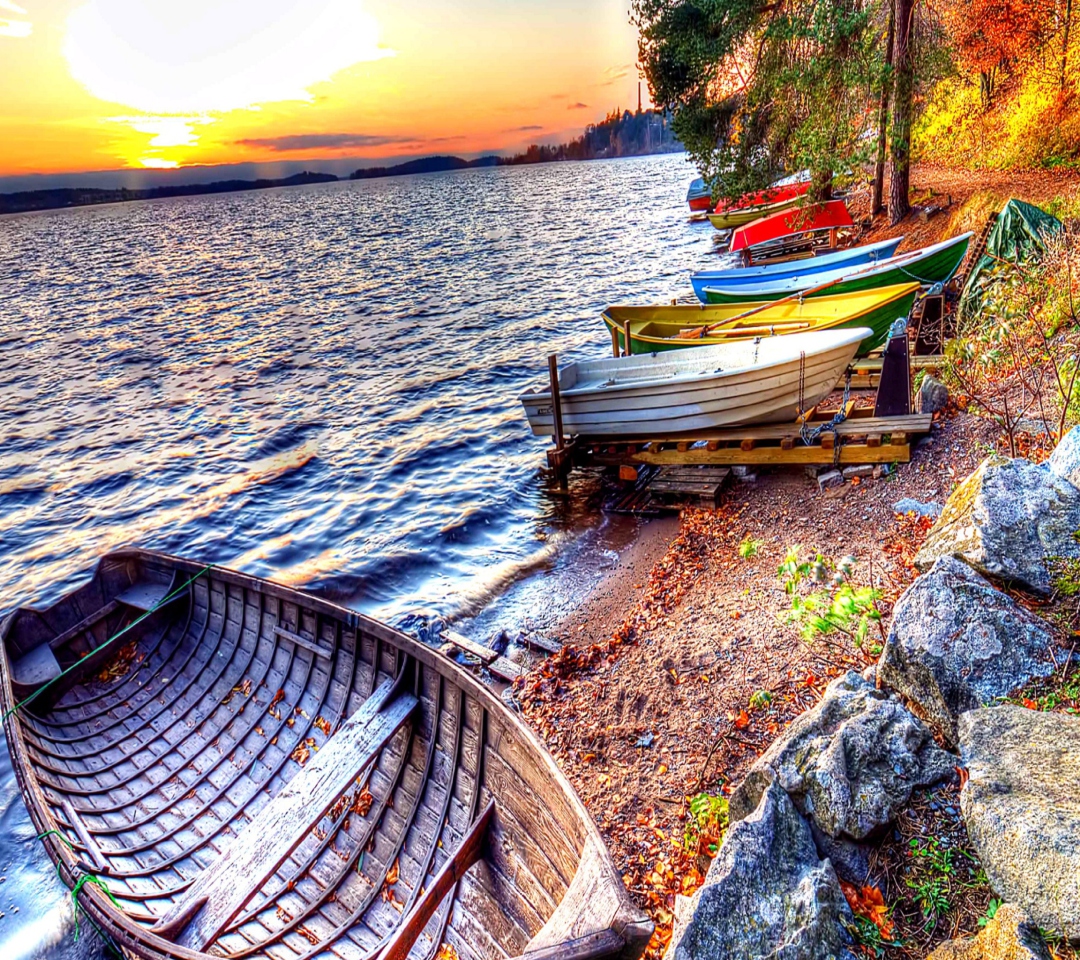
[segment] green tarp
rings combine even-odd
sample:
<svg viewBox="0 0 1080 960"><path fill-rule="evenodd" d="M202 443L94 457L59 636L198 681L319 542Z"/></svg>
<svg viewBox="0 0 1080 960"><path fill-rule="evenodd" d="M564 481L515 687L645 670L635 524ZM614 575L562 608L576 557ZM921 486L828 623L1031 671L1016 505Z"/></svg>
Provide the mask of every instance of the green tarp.
<svg viewBox="0 0 1080 960"><path fill-rule="evenodd" d="M986 252L970 272L961 297L960 308L962 315L977 310L989 289L1000 280L1010 264L1027 263L1038 258L1045 252L1048 239L1062 229L1061 221L1031 204L1013 199L1007 202L998 217L988 237Z"/></svg>

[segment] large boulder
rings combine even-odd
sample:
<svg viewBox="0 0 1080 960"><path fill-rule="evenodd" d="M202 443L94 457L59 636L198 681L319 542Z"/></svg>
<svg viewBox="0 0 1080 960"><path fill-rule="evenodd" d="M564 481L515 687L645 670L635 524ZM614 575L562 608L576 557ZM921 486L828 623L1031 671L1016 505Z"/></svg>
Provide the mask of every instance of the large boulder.
<svg viewBox="0 0 1080 960"><path fill-rule="evenodd" d="M1068 482L1076 489L1080 491L1080 426L1074 428L1061 439L1047 463L1048 469L1057 476Z"/></svg>
<svg viewBox="0 0 1080 960"><path fill-rule="evenodd" d="M993 586L961 560L948 556L941 558L901 596L894 609L892 624L877 670L880 680L915 704L920 715L939 727L950 743L956 743L958 715L1008 695L1032 679L1050 675L1056 666L1050 652L1055 640L1046 623Z"/></svg>
<svg viewBox="0 0 1080 960"><path fill-rule="evenodd" d="M704 882L690 903L679 908L666 960L757 960L766 956L778 960L854 960L850 928L855 922L830 862L819 859L808 825L777 783L765 790L754 813L730 827Z"/></svg>
<svg viewBox="0 0 1080 960"><path fill-rule="evenodd" d="M996 894L1022 908L1039 927L1080 942L1080 717L1004 705L967 712L959 718L959 749L970 776L961 793L961 806L969 837Z"/></svg>
<svg viewBox="0 0 1080 960"><path fill-rule="evenodd" d="M942 944L930 954L927 960L1051 960L1051 955L1037 928L1022 910L1011 904L1002 904L978 936L968 940L953 940Z"/></svg>
<svg viewBox="0 0 1080 960"><path fill-rule="evenodd" d="M1074 534L1080 526L1080 490L1048 468L1022 459L1007 460L999 457L988 458L952 494L914 561L920 570L928 570L941 556L959 556L984 575L1011 582L1043 595L1050 594L1051 580L1046 558L1055 556L1080 557L1080 544Z"/></svg>
<svg viewBox="0 0 1080 960"><path fill-rule="evenodd" d="M853 671L830 683L820 704L798 717L756 762L729 800L730 819L740 820L756 808L766 787L775 780L790 794L798 809L829 837L865 838L890 822L909 801L913 789L938 782L952 774L956 759L935 745L931 731L896 700Z"/></svg>

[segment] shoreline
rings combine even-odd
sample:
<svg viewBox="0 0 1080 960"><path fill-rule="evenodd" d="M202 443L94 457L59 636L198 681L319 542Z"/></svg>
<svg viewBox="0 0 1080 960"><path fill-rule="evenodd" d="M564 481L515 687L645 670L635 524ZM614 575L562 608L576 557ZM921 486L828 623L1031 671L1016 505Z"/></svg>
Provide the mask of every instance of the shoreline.
<svg viewBox="0 0 1080 960"><path fill-rule="evenodd" d="M996 425L963 412L935 424L932 435L913 452L912 461L890 476L821 490L803 471L776 471L728 488L719 511L684 511L665 550L659 551L660 531L647 533L633 560L615 570L559 628L568 643L562 654L541 661L514 689L524 715L583 800L635 899L656 921L661 938L647 956L657 958L666 947L673 920L671 897L688 877L694 887L707 871L708 860L687 855L683 842L690 799L701 793L724 794L736 784L784 726L819 700L830 680L849 669L860 671L876 662L870 651L882 643L894 601L915 578L909 542L919 533L891 509L903 497L943 503L955 485L978 465L996 433ZM883 635L871 637L866 653L831 641L808 646L782 618L788 599L776 572L789 548L798 546L805 557L817 552L834 559L855 555L855 578L882 588ZM746 535L761 541L756 556L742 560L737 549Z"/></svg>

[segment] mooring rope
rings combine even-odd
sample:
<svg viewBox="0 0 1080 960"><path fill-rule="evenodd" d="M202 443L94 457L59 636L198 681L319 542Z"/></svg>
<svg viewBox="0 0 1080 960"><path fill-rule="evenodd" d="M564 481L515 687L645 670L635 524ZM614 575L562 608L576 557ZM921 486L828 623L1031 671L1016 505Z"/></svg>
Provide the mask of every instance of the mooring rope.
<svg viewBox="0 0 1080 960"><path fill-rule="evenodd" d="M214 568L211 563L205 567L183 584L158 601L153 607L142 614L99 646L85 656L90 657L107 647L172 600L202 576ZM82 664L87 657L83 657L59 673L12 707L3 716L1 721L5 723L9 718L24 706L35 699L57 681L74 670Z"/></svg>

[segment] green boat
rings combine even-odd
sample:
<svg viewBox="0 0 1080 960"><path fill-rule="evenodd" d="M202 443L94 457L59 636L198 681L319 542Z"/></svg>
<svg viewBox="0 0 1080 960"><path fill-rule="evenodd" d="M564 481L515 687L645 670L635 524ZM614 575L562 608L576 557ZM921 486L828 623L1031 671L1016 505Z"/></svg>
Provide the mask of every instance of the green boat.
<svg viewBox="0 0 1080 960"><path fill-rule="evenodd" d="M897 255L870 265L855 267L847 266L824 272L810 272L772 281L765 280L758 284L741 284L736 286L710 285L703 289L708 304L740 304L781 299L808 291L806 297L819 297L877 289L898 284L916 282L923 286L930 286L950 280L965 257L973 234L969 232L934 245Z"/></svg>
<svg viewBox="0 0 1080 960"><path fill-rule="evenodd" d="M658 351L730 342L736 340L846 327L869 327L873 333L860 344L858 355L864 355L883 344L895 319L909 316L921 286L918 282L912 281L894 286L774 303L770 302L710 305L611 306L601 315L612 336L613 348L622 353L628 329L633 354L646 354Z"/></svg>

